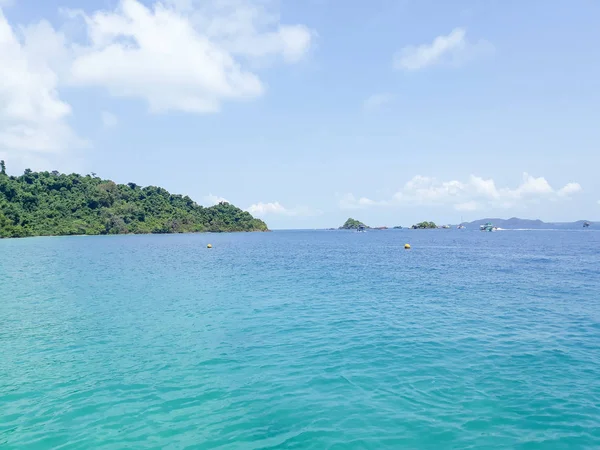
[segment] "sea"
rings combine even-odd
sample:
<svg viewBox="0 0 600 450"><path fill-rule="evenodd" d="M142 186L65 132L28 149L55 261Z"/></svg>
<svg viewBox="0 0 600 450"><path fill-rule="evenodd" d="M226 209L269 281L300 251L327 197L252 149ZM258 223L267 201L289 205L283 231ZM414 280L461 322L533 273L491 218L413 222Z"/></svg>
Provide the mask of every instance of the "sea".
<svg viewBox="0 0 600 450"><path fill-rule="evenodd" d="M500 231L450 230L326 231L283 231L242 234L202 234L31 238L0 241L0 449L600 449L600 232L589 230L563 231Z"/></svg>

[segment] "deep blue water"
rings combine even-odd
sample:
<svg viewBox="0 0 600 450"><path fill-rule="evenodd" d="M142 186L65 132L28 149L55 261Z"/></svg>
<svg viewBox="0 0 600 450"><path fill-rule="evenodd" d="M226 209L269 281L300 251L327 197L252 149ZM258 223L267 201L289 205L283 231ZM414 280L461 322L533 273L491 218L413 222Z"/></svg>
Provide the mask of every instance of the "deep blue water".
<svg viewBox="0 0 600 450"><path fill-rule="evenodd" d="M311 231L246 234L36 238L0 241L0 447L36 449L145 448L255 449L264 448L317 449L600 449L600 231L505 231L494 233L452 230L404 230L366 233Z"/></svg>

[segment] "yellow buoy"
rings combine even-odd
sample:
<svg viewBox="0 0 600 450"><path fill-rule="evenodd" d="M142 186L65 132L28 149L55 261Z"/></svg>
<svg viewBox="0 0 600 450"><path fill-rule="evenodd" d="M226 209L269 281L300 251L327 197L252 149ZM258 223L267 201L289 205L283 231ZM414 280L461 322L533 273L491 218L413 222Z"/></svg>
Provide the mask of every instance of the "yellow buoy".
<svg viewBox="0 0 600 450"><path fill-rule="evenodd" d="M405 244L404 248L406 249L410 249L411 248L410 244L406 243L408 244Z"/></svg>
<svg viewBox="0 0 600 450"><path fill-rule="evenodd" d="M212 247L211 243L210 245L209 243L207 246L208 249L211 249Z"/></svg>

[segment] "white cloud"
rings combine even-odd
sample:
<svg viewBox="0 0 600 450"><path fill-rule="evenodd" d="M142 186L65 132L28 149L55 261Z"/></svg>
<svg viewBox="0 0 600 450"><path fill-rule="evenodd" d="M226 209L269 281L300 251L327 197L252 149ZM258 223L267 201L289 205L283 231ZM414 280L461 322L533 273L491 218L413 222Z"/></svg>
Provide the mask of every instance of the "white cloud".
<svg viewBox="0 0 600 450"><path fill-rule="evenodd" d="M194 27L232 54L255 60L270 57L280 57L288 63L296 63L306 56L314 39L316 32L303 25L287 25L281 24L279 15L274 12L272 6L275 1L269 0L250 1L246 0L168 0L167 2L175 11L189 18Z"/></svg>
<svg viewBox="0 0 600 450"><path fill-rule="evenodd" d="M243 1L217 2L217 9L209 3L204 5L204 10L199 10L195 15L195 23L205 30L208 36L218 42L228 51L235 55L253 59L262 59L272 57L281 57L286 63L297 63L305 57L316 34L304 25L280 25L278 17L271 15L258 5ZM207 21L206 17L214 17Z"/></svg>
<svg viewBox="0 0 600 450"><path fill-rule="evenodd" d="M388 93L380 93L378 94L374 94L370 96L364 101L363 108L365 111L370 112L378 110L387 104L391 102L392 98L392 95Z"/></svg>
<svg viewBox="0 0 600 450"><path fill-rule="evenodd" d="M101 119L103 124L105 128L111 128L115 127L118 123L118 118L113 114L109 112L105 111L104 110L101 114Z"/></svg>
<svg viewBox="0 0 600 450"><path fill-rule="evenodd" d="M253 58L279 56L287 63L298 62L309 49L312 39L312 32L302 25L281 25L276 17L251 2L230 0L216 0L207 2L181 1L166 3L157 2L150 8L136 0L122 0L114 11L99 11L89 15L80 10L71 14L84 20L90 42L89 46L79 48L72 67L71 82L77 85L106 87L113 96L145 99L153 112L176 110L198 113L211 113L219 110L223 101L252 99L264 94L265 87L257 75L244 67L243 63Z"/></svg>
<svg viewBox="0 0 600 450"><path fill-rule="evenodd" d="M414 202L425 203L435 201L442 198L456 196L466 188L465 184L458 181L451 181L439 183L433 178L417 175L406 183L404 189L394 194L394 199L400 202Z"/></svg>
<svg viewBox="0 0 600 450"><path fill-rule="evenodd" d="M356 198L352 193L348 193L343 195L338 195L339 201L339 205L341 209L362 209L373 206L385 206L389 204L389 201L383 200L376 201L366 197L362 197Z"/></svg>
<svg viewBox="0 0 600 450"><path fill-rule="evenodd" d="M541 195L554 193L554 189L550 185L545 178L541 177L536 178L524 172L522 183L515 192L516 196L519 197L524 194L541 194ZM568 188L566 185L563 189Z"/></svg>
<svg viewBox="0 0 600 450"><path fill-rule="evenodd" d="M581 185L572 182L559 189L553 188L545 178L532 176L524 172L521 183L515 188L497 188L493 179L486 179L473 175L465 182L456 180L446 181L439 181L434 178L417 175L407 182L401 190L394 194L390 200L373 200L364 198L357 198L352 194L346 194L339 199L339 206L343 209L353 209L379 205L450 205L460 211L471 211L493 207L506 208L544 200L555 200L568 197L581 191Z"/></svg>
<svg viewBox="0 0 600 450"><path fill-rule="evenodd" d="M13 29L0 9L0 151L10 156L12 161L24 161L44 158L38 154L61 153L73 146L85 146L85 142L77 137L68 124L67 120L71 113L71 107L61 99L58 92L59 74L65 57L64 36L56 32L45 20L35 25Z"/></svg>
<svg viewBox="0 0 600 450"><path fill-rule="evenodd" d="M564 196L568 196L579 192L583 189L582 188L579 183L569 183L559 190L559 195Z"/></svg>
<svg viewBox="0 0 600 450"><path fill-rule="evenodd" d="M207 205L212 206L216 205L223 202L227 203L231 203L228 200L222 197L214 195L212 193L204 197L204 201Z"/></svg>
<svg viewBox="0 0 600 450"><path fill-rule="evenodd" d="M301 216L313 216L321 214L321 211L313 210L310 208L301 206L289 209L285 207L277 201L265 203L261 202L252 205L246 209L249 212L253 215L260 217L268 215Z"/></svg>
<svg viewBox="0 0 600 450"><path fill-rule="evenodd" d="M419 70L428 67L444 63L459 65L479 55L493 51L493 47L489 42L482 40L472 43L466 38L466 30L463 28L454 28L447 36L442 35L435 38L431 44L422 44L417 46L411 45L405 47L395 54L393 64L395 69L409 71Z"/></svg>
<svg viewBox="0 0 600 450"><path fill-rule="evenodd" d="M288 210L282 205L278 202L274 202L266 203L259 202L259 203L254 204L247 208L247 211L254 215L261 216L272 214L277 214L288 215Z"/></svg>
<svg viewBox="0 0 600 450"><path fill-rule="evenodd" d="M59 89L64 86L79 87L97 86L105 89L114 96L140 99L148 103L150 111L161 112L175 110L194 113L210 113L219 111L224 101L240 101L253 99L263 94L266 88L255 70L279 60L289 64L298 62L306 56L314 42L315 32L300 24L282 24L272 0L166 0L143 3L139 0L120 0L113 9L88 12L63 10L68 20L65 29L76 30L78 24L88 38L83 42L75 42L43 20L27 26L9 24L2 12L1 6L7 4L7 0L0 0L0 153L10 159L11 163L63 158L73 149L88 146L69 126L68 120L72 113L71 106L60 96ZM114 116L103 113L101 118L105 126L115 126Z"/></svg>
<svg viewBox="0 0 600 450"><path fill-rule="evenodd" d="M493 179L488 179L486 180L480 177L472 176L470 178L470 184L474 190L476 194L481 196L493 199L499 199L499 194Z"/></svg>

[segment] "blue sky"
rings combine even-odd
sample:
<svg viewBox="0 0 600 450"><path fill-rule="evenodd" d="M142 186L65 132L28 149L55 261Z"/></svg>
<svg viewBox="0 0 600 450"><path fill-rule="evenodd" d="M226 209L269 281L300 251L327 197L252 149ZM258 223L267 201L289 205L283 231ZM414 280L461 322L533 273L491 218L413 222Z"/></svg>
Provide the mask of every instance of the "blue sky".
<svg viewBox="0 0 600 450"><path fill-rule="evenodd" d="M264 219L273 228L304 228L338 226L350 215L372 225L408 225L421 220L454 223L489 216L539 218L558 221L600 218L600 57L600 2L587 0L545 2L508 0L471 1L385 0L361 1L187 0L149 1L131 0L0 0L0 157L6 160L9 172L18 173L25 168L93 173L116 181L158 185L207 205L222 198Z"/></svg>

